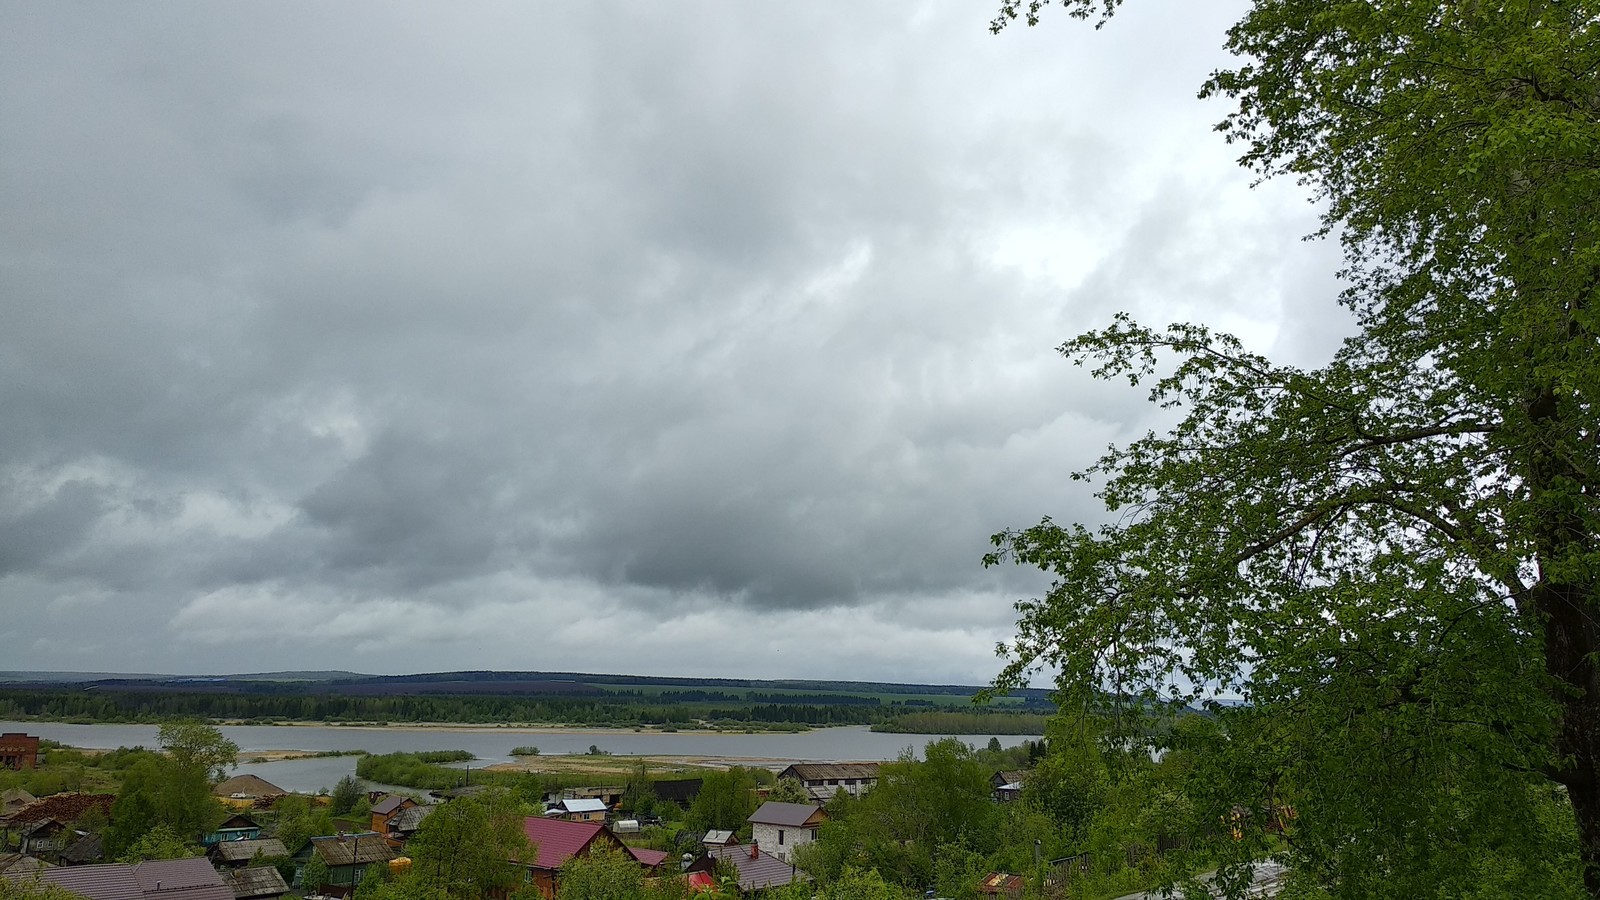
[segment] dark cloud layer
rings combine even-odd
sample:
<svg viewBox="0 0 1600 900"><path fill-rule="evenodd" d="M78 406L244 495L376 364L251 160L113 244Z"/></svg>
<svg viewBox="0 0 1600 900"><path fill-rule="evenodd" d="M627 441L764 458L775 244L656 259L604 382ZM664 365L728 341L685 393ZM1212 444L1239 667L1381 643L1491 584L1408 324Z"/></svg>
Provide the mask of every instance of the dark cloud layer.
<svg viewBox="0 0 1600 900"><path fill-rule="evenodd" d="M305 668L575 668L763 676L983 680L1014 602L1041 589L1032 572L978 566L989 533L1040 518L1095 520L1094 499L1064 477L1115 441L1160 424L1134 390L1091 382L1051 348L1123 308L1152 321L1201 318L1291 359L1315 361L1339 329L1331 249L1299 242L1314 216L1290 184L1252 189L1208 127L1223 111L1190 99L1217 54L1228 10L1150 0L1099 33L1067 24L989 37L983 9L737 4L434 5L0 4L0 605L0 654L8 668L197 672Z"/></svg>

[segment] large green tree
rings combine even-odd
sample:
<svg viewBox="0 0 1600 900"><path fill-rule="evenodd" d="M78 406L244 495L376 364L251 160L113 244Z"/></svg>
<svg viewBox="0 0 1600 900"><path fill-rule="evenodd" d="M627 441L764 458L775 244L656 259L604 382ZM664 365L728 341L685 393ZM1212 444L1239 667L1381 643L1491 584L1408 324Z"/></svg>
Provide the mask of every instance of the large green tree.
<svg viewBox="0 0 1600 900"><path fill-rule="evenodd" d="M523 881L523 871L516 861L529 859L535 849L528 842L523 825L524 818L532 813L510 790L493 788L473 796L453 800L438 807L425 818L405 849L413 861L410 879L429 889L457 900L480 900L497 892L503 894Z"/></svg>
<svg viewBox="0 0 1600 900"><path fill-rule="evenodd" d="M1251 708L1225 716L1228 801L1257 817L1287 796L1300 814L1291 837L1298 877L1338 896L1460 896L1470 862L1517 861L1522 896L1600 895L1600 403L1600 3L1595 0L1256 0L1226 40L1243 62L1212 77L1203 91L1238 104L1219 127L1262 176L1290 174L1310 187L1347 252L1345 303L1360 327L1328 364L1314 370L1278 365L1197 324L1149 329L1126 318L1066 342L1061 351L1103 376L1150 384L1152 401L1184 411L1177 427L1112 451L1091 470L1115 524L1095 529L1052 522L997 535L995 555L1042 567L1057 577L1046 597L1020 604L1019 633L1000 683L1015 684L1040 665L1059 669L1063 689L1083 701L1193 700L1222 688L1246 695ZM1075 16L1107 18L1121 0L1062 0ZM1036 21L1044 3L1004 0L996 28L1021 15Z"/></svg>

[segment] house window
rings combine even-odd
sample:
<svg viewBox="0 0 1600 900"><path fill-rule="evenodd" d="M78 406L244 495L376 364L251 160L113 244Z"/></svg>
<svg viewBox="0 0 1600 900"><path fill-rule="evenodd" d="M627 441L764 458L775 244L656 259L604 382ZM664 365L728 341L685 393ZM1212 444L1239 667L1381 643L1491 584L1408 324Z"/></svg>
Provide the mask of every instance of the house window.
<svg viewBox="0 0 1600 900"><path fill-rule="evenodd" d="M783 846L785 839L785 833L783 829L778 829L777 833L779 846Z"/></svg>

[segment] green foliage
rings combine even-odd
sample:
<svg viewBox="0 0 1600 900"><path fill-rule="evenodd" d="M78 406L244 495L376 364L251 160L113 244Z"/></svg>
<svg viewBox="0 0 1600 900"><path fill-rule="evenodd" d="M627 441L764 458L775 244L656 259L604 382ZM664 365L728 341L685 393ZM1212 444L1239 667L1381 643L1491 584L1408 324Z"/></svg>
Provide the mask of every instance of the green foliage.
<svg viewBox="0 0 1600 900"><path fill-rule="evenodd" d="M840 877L824 888L818 896L823 900L901 900L906 894L888 884L876 870L864 870L853 868L847 868Z"/></svg>
<svg viewBox="0 0 1600 900"><path fill-rule="evenodd" d="M852 869L871 869L897 884L922 890L935 883L935 858L955 847L986 855L994 849L995 823L1000 813L990 796L990 770L967 744L954 737L928 743L921 761L906 753L898 762L881 765L877 785L858 801L839 795L825 807L829 816L813 843L798 849L797 864L823 884L832 884Z"/></svg>
<svg viewBox="0 0 1600 900"><path fill-rule="evenodd" d="M450 801L426 817L406 848L413 861L410 878L455 900L479 900L493 892L510 888L522 882L522 869L513 861L529 858L532 851L523 829L523 818L532 812L509 790L494 788L475 795Z"/></svg>
<svg viewBox="0 0 1600 900"><path fill-rule="evenodd" d="M330 796L330 812L335 816L348 814L363 800L365 793L360 784L353 775L345 775L335 786Z"/></svg>
<svg viewBox="0 0 1600 900"><path fill-rule="evenodd" d="M738 765L725 771L708 773L704 776L701 789L683 819L690 830L703 831L718 829L739 831L748 829L746 820L756 810L756 796L754 792L759 783L754 770Z"/></svg>
<svg viewBox="0 0 1600 900"><path fill-rule="evenodd" d="M322 889L331 882L331 871L319 854L313 853L305 865L302 876L302 885L309 892L321 893Z"/></svg>
<svg viewBox="0 0 1600 900"><path fill-rule="evenodd" d="M1338 897L1460 896L1493 890L1479 872L1504 863L1522 879L1521 896L1600 895L1600 582L1600 306L1600 144L1596 0L1418 3L1395 0L1258 0L1228 35L1228 47L1247 62L1213 76L1204 92L1238 102L1219 128L1244 148L1243 163L1264 176L1294 174L1326 205L1325 227L1345 245L1345 302L1360 328L1323 367L1280 366L1199 325L1147 329L1126 318L1066 342L1061 351L1104 377L1151 384L1153 402L1183 411L1175 429L1113 450L1090 470L1116 523L1097 530L1051 522L996 536L996 555L1048 570L1058 579L1045 598L1024 604L1002 686L1048 664L1073 703L1106 708L1121 736L1142 736L1135 720L1159 700L1190 699L1218 687L1248 696L1252 709L1227 716L1210 759L1217 781L1190 793L1201 818L1239 814L1247 824L1287 799L1298 813L1290 849L1298 890ZM1271 843L1257 827L1243 827L1244 838L1214 845L1235 870ZM1065 0L1074 15L1109 15L1118 0ZM997 25L1041 7L1005 0Z"/></svg>
<svg viewBox="0 0 1600 900"><path fill-rule="evenodd" d="M290 794L280 798L274 806L275 824L273 833L285 846L291 854L298 852L311 837L334 834L336 830L327 807L314 807L308 797Z"/></svg>
<svg viewBox="0 0 1600 900"><path fill-rule="evenodd" d="M806 803L811 802L810 793L802 781L794 778L780 778L768 795L768 800L777 802L798 803Z"/></svg>
<svg viewBox="0 0 1600 900"><path fill-rule="evenodd" d="M1033 713L987 711L983 712L961 711L910 712L870 727L874 732L945 735L965 734L981 734L1034 735L1043 733L1048 716Z"/></svg>
<svg viewBox="0 0 1600 900"><path fill-rule="evenodd" d="M185 840L167 825L162 823L156 825L142 835L116 857L117 861L125 863L134 863L146 860L155 860L178 859L203 855L197 845Z"/></svg>
<svg viewBox="0 0 1600 900"><path fill-rule="evenodd" d="M211 793L209 764L191 759L183 766L177 757L147 755L135 762L124 774L122 789L112 807L110 824L102 836L107 857L117 858L129 852L140 839L160 825L183 840L194 840L211 831L226 817L226 809Z"/></svg>
<svg viewBox="0 0 1600 900"><path fill-rule="evenodd" d="M634 859L622 852L609 847L600 847L583 856L570 859L562 867L555 900L638 900L644 893L643 869Z"/></svg>
<svg viewBox="0 0 1600 900"><path fill-rule="evenodd" d="M540 751L537 746L526 745L513 748L509 753L513 756L538 756Z"/></svg>
<svg viewBox="0 0 1600 900"><path fill-rule="evenodd" d="M180 770L197 772L208 781L222 780L237 761L238 745L225 738L217 728L196 720L178 720L162 724L158 731L158 744Z"/></svg>
<svg viewBox="0 0 1600 900"><path fill-rule="evenodd" d="M468 776L462 770L436 764L441 761L456 761L456 750L431 753L406 753L402 752L365 756L357 761L356 775L368 781L431 790L440 790L462 785ZM472 754L466 753L466 759L473 759Z"/></svg>

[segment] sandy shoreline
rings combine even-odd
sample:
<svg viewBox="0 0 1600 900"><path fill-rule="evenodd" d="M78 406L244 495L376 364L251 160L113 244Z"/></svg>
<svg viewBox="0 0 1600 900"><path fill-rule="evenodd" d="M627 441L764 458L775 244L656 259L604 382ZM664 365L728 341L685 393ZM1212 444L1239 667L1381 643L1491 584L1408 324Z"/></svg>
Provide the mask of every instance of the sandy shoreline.
<svg viewBox="0 0 1600 900"><path fill-rule="evenodd" d="M400 723L384 722L361 723L357 722L283 721L268 723L246 720L219 720L215 724L227 726L335 728L356 730L391 731L426 730L450 733L555 734L604 736L630 734L670 735L674 734L691 735L776 735L799 734L822 730L831 727L856 727L852 726L833 726L811 727L798 731L731 730L725 729L681 727L668 730L657 727L627 727L605 728L543 724L475 724L431 722Z"/></svg>

